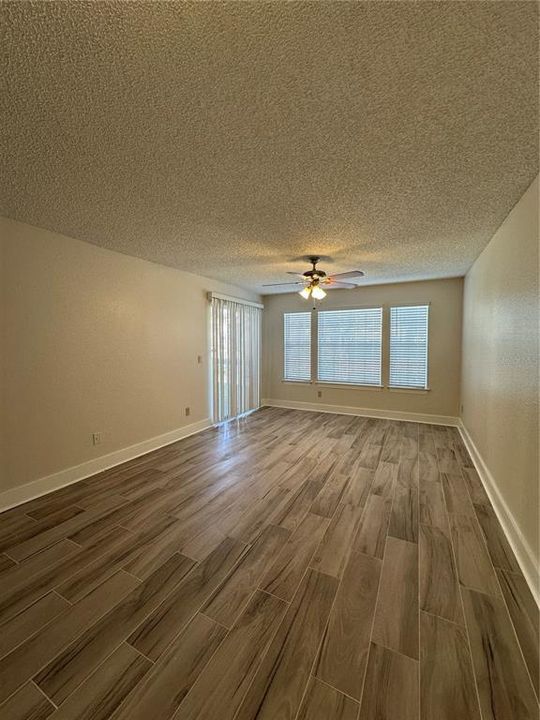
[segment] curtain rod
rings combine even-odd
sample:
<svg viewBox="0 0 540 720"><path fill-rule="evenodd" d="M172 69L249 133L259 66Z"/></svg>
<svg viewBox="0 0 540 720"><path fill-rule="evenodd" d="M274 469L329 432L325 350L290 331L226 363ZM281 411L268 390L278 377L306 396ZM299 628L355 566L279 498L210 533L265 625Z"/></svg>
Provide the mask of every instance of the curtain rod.
<svg viewBox="0 0 540 720"><path fill-rule="evenodd" d="M214 298L216 298L250 306L262 309L264 308L264 304L254 302L239 298L211 291L207 293L208 300L210 301Z"/></svg>

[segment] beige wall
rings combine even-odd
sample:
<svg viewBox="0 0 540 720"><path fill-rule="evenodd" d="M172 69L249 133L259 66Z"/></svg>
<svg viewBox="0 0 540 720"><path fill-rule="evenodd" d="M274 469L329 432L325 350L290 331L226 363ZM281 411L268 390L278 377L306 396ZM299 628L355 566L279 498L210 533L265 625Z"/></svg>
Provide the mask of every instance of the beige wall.
<svg viewBox="0 0 540 720"><path fill-rule="evenodd" d="M464 315L462 388L463 422L492 476L496 487L537 562L539 557L538 536L539 505L538 428L538 352L539 305L538 288L539 239L538 234L538 177L512 211L467 274L464 289Z"/></svg>
<svg viewBox="0 0 540 720"><path fill-rule="evenodd" d="M205 291L212 290L257 301L258 297L234 287L107 250L30 226L0 218L1 257L3 402L1 415L3 456L0 492L208 417L208 387L207 302ZM95 430L103 433L103 444L94 447L90 437ZM191 406L191 417L184 416L184 407ZM197 355L203 355L204 363L198 366Z"/></svg>
<svg viewBox="0 0 540 720"><path fill-rule="evenodd" d="M429 338L429 391L416 391L344 387L330 387L325 385L282 382L283 366L283 313L310 309L311 305L296 293L264 297L265 310L263 317L263 398L288 402L305 402L389 411L455 416L459 415L459 397L461 352L462 278L371 286L350 290L332 290L320 306L326 309L372 305L388 307L392 305L430 303ZM386 311L383 332L383 384L387 384L385 376L388 368L388 311ZM317 398L317 390L322 390L322 399Z"/></svg>

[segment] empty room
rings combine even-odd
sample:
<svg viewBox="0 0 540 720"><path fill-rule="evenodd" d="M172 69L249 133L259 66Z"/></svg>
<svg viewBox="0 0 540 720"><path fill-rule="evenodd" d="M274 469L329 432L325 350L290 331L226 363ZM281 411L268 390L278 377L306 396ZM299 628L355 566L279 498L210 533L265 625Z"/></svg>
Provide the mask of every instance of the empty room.
<svg viewBox="0 0 540 720"><path fill-rule="evenodd" d="M539 4L525 0L316 1L0 0L0 719L15 720L539 720L539 668Z"/></svg>

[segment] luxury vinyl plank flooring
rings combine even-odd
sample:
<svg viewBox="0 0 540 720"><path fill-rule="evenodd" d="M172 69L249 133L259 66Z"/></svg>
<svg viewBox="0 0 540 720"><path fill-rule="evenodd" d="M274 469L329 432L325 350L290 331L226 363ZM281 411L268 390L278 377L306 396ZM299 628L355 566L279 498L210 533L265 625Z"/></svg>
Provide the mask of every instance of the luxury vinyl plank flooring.
<svg viewBox="0 0 540 720"><path fill-rule="evenodd" d="M388 537L385 552L380 583L380 589L376 609L372 637L374 642L418 660L419 654L418 634L419 612L418 585L418 545L392 537Z"/></svg>
<svg viewBox="0 0 540 720"><path fill-rule="evenodd" d="M245 720L253 718L272 720L279 718L294 720L301 704L304 693L329 615L335 595L338 583L336 579L313 570L308 570L267 651L239 710L236 720Z"/></svg>
<svg viewBox="0 0 540 720"><path fill-rule="evenodd" d="M419 663L415 660L372 643L370 648L368 664L359 718L383 720L419 720Z"/></svg>
<svg viewBox="0 0 540 720"><path fill-rule="evenodd" d="M175 639L170 647L158 660L147 675L113 716L115 720L168 720L176 711L188 692L216 651L225 637L227 630L204 615L199 613L193 618L184 631Z"/></svg>
<svg viewBox="0 0 540 720"><path fill-rule="evenodd" d="M70 603L53 591L45 595L24 610L0 625L0 658L8 653L37 632L43 627L70 607Z"/></svg>
<svg viewBox="0 0 540 720"><path fill-rule="evenodd" d="M334 603L314 671L316 677L353 698L360 700L361 696L369 648L373 618L378 591L381 566L380 561L357 552L353 552L348 563Z"/></svg>
<svg viewBox="0 0 540 720"><path fill-rule="evenodd" d="M427 525L420 525L420 553L419 560L420 582L420 608L426 611L451 621L464 624L459 585L453 555L452 546L448 534L435 527Z"/></svg>
<svg viewBox="0 0 540 720"><path fill-rule="evenodd" d="M193 567L193 561L180 555L174 555L170 560L157 570L145 581L139 584L120 602L96 623L70 644L64 651L41 670L34 678L36 683L56 705L60 705L82 681L87 673L102 662L116 645L126 639L130 634L173 590L185 577Z"/></svg>
<svg viewBox="0 0 540 720"><path fill-rule="evenodd" d="M524 658L528 666L530 675L535 688L537 697L540 696L539 688L540 680L539 646L540 629L539 625L540 615L539 609L525 580L522 575L501 570L496 570L506 602L521 648Z"/></svg>
<svg viewBox="0 0 540 720"><path fill-rule="evenodd" d="M349 698L328 685L325 684L314 678L312 678L308 686L301 709L298 716L298 720L357 720L359 709L358 704L353 699Z"/></svg>
<svg viewBox="0 0 540 720"><path fill-rule="evenodd" d="M481 530L475 517L451 515L450 518L453 541L459 579L462 585L493 595L500 595L499 586L493 565L487 552Z"/></svg>
<svg viewBox="0 0 540 720"><path fill-rule="evenodd" d="M481 720L466 632L464 628L436 616L422 612L420 625L421 643L421 720Z"/></svg>
<svg viewBox="0 0 540 720"><path fill-rule="evenodd" d="M483 720L538 720L538 707L537 700L522 657L517 640L511 625L507 609L502 599L496 598L471 590L464 590L464 599L471 649Z"/></svg>
<svg viewBox="0 0 540 720"><path fill-rule="evenodd" d="M149 660L141 655L130 645L123 643L117 647L89 677L85 680L81 684L52 716L54 720L109 720L114 712L148 672L152 664Z"/></svg>
<svg viewBox="0 0 540 720"><path fill-rule="evenodd" d="M271 564L261 581L260 588L287 601L291 601L309 564L311 559L329 524L329 519L309 513L291 536L272 564L272 558L268 559Z"/></svg>
<svg viewBox="0 0 540 720"><path fill-rule="evenodd" d="M262 591L257 591L253 596L248 606L199 677L174 716L175 720L232 720L257 671L263 655L283 616L286 606L284 602Z"/></svg>
<svg viewBox="0 0 540 720"><path fill-rule="evenodd" d="M538 610L457 429L440 426L264 407L248 417L200 433L0 514L0 715L3 720L186 720L481 720L512 720L538 720Z"/></svg>
<svg viewBox="0 0 540 720"><path fill-rule="evenodd" d="M44 720L49 717L55 710L54 706L39 690L32 682L26 684L15 693L7 702L0 706L0 716L12 720Z"/></svg>
<svg viewBox="0 0 540 720"><path fill-rule="evenodd" d="M15 648L0 660L0 702L8 698L18 687L38 673L72 642L134 588L139 584L137 580L124 573L117 573L78 604L65 611L57 621L53 620L30 638Z"/></svg>

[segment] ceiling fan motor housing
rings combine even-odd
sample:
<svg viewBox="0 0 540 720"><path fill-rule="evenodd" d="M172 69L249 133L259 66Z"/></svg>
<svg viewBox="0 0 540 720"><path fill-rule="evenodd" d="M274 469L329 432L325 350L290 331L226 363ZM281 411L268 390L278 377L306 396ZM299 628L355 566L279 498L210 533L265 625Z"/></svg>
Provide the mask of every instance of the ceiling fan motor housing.
<svg viewBox="0 0 540 720"><path fill-rule="evenodd" d="M317 256L310 256L309 261L313 265L312 269L305 272L303 274L306 278L313 281L317 281L326 277L326 273L322 270L317 269L316 266L320 258Z"/></svg>

